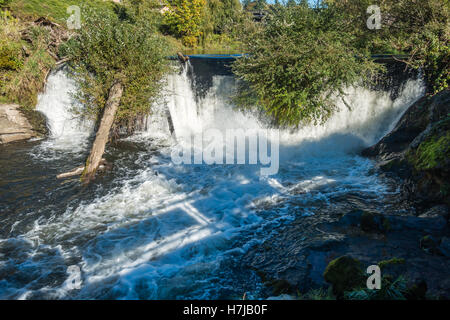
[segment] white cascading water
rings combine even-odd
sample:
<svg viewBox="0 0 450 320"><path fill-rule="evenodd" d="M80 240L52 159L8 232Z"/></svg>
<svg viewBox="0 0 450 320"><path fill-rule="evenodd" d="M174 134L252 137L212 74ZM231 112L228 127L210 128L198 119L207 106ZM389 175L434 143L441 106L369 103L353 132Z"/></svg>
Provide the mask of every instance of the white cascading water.
<svg viewBox="0 0 450 320"><path fill-rule="evenodd" d="M347 100L351 106L351 111L342 103L338 112L324 125L305 127L293 133L286 131L280 132L280 172L276 175L261 179L258 166L220 165L175 165L169 156L176 142L170 135L165 111L169 108L178 139L212 128L223 130L233 128L261 128L262 124L254 117L234 110L225 97L233 83L232 77L214 76L214 85L204 99L196 102L186 70L182 73L169 76L165 103L157 104L154 114L147 120L148 130L134 136L129 140L147 141L150 147L158 144L158 152L145 151L135 162L146 161L141 168L117 182L117 187L91 201L84 201L77 207L68 206L63 213L38 221L20 238L29 243L28 262L42 250L57 250L62 258L36 268L63 268L75 262L83 271L83 283L81 289L75 292L70 290L69 281L57 286L49 284L42 287L30 285L18 290L10 287L8 297L28 298L39 292L38 296L59 298L162 299L194 298L207 299L237 297L242 296L243 289L235 284L250 285L244 273L230 271L233 260L238 266L240 255L254 244L263 242L283 224L305 215L311 215L340 197L345 199L347 194L359 194L362 199L382 199L389 191L381 179L370 172L373 167L372 161L358 156L357 151L374 143L390 130L408 106L423 94L424 90L421 80L409 80L396 100L392 101L388 94L357 88L348 89ZM79 132L70 125L72 132L65 129L66 113L61 106L68 106L67 91L74 88L61 73L55 73L49 80L47 91L40 99L40 109L49 117L53 137L57 140L66 134L75 136ZM257 298L257 288L247 296Z"/></svg>
<svg viewBox="0 0 450 320"><path fill-rule="evenodd" d="M60 150L68 152L77 153L84 150L89 137L92 133L93 127L93 121L81 120L80 117L72 112L82 107L76 101L73 96L76 90L76 83L68 77L65 69L61 69L51 73L48 79L44 93L39 95L36 110L40 111L47 117L50 134L50 138L41 145L42 149L48 151Z"/></svg>

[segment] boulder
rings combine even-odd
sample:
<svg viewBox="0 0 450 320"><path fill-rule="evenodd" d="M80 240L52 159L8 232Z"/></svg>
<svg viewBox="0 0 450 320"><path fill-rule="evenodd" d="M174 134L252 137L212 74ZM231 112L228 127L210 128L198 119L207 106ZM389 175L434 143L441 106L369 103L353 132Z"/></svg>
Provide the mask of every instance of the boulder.
<svg viewBox="0 0 450 320"><path fill-rule="evenodd" d="M362 151L362 155L376 159L380 170L389 175L402 179L401 189L403 198L415 204L417 208L426 209L439 204L445 204L450 205L450 151L450 90L447 89L433 96L425 96L409 107L391 132L373 146Z"/></svg>
<svg viewBox="0 0 450 320"><path fill-rule="evenodd" d="M24 115L20 110L20 106L12 104L5 105L0 105L0 144L29 139L36 136L32 126Z"/></svg>
<svg viewBox="0 0 450 320"><path fill-rule="evenodd" d="M349 256L342 256L330 262L326 268L324 274L323 274L325 281L331 284L333 288L333 293L338 297L343 297L345 291L350 291L353 289L363 287L365 283L365 278L359 261Z"/></svg>
<svg viewBox="0 0 450 320"><path fill-rule="evenodd" d="M343 227L348 227L350 226L359 228L363 231L367 233L384 233L390 230L389 222L385 216L361 210L353 210L342 217L336 225Z"/></svg>

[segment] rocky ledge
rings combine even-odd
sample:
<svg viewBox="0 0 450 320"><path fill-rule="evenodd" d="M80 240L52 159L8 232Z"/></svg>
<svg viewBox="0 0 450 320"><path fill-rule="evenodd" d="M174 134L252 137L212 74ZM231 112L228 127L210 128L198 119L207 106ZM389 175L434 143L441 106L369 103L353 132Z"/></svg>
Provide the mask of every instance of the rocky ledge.
<svg viewBox="0 0 450 320"><path fill-rule="evenodd" d="M450 205L450 165L450 90L445 90L435 95L423 97L410 107L400 120L393 130L378 143L362 152L363 156L371 157L377 160L379 169L383 172L399 180L402 187L402 195L422 211L436 205L443 204Z"/></svg>
<svg viewBox="0 0 450 320"><path fill-rule="evenodd" d="M41 136L46 134L47 130L45 118L42 114L36 111L26 111L18 105L12 104L2 104L0 107L0 144L4 144L17 141L26 140L35 137Z"/></svg>

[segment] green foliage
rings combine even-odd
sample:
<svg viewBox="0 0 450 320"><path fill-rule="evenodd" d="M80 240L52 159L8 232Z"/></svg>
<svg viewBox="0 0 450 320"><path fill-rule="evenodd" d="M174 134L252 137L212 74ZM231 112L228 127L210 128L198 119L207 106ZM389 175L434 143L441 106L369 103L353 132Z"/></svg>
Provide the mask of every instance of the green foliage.
<svg viewBox="0 0 450 320"><path fill-rule="evenodd" d="M48 29L36 26L27 26L22 23L11 15L8 11L4 11L0 19L0 95L3 101L19 103L24 107L30 109L34 107L37 101L37 95L43 88L46 74L54 64L54 60L49 54L47 50L50 42ZM29 42L21 40L24 29L26 31Z"/></svg>
<svg viewBox="0 0 450 320"><path fill-rule="evenodd" d="M209 24L213 32L217 34L228 33L232 31L234 26L235 26L241 21L242 17L241 10L242 12L242 6L239 0L209 0L208 2L207 15L206 19Z"/></svg>
<svg viewBox="0 0 450 320"><path fill-rule="evenodd" d="M23 65L21 49L20 44L0 39L0 70L12 70L16 71L20 70Z"/></svg>
<svg viewBox="0 0 450 320"><path fill-rule="evenodd" d="M0 0L0 7L2 7L6 6L10 4L11 0Z"/></svg>
<svg viewBox="0 0 450 320"><path fill-rule="evenodd" d="M140 14L132 10L126 10L118 14L107 11L83 8L82 14L85 18L83 26L76 37L71 40L62 50L71 59L70 66L79 85L78 99L86 106L85 114L97 118L103 109L110 89L116 81L120 81L124 87L124 91L115 121L116 128L122 125L130 129L135 119L150 112L151 101L159 94L162 84L162 79L168 69L168 63L166 58L169 49L166 41L157 31L157 17L150 13Z"/></svg>
<svg viewBox="0 0 450 320"><path fill-rule="evenodd" d="M394 281L393 281L388 277L383 277L381 285L381 289L377 290L364 289L351 291L345 293L344 298L348 300L406 300L405 295L407 291L407 283L405 279L401 276Z"/></svg>
<svg viewBox="0 0 450 320"><path fill-rule="evenodd" d="M330 262L326 268L323 275L326 282L332 284L333 288L333 293L338 297L342 297L345 292L364 285L365 281L364 275L360 265L359 261L351 257L347 256L342 256Z"/></svg>
<svg viewBox="0 0 450 320"><path fill-rule="evenodd" d="M450 80L450 50L449 46L450 30L450 8L448 1L436 0L385 0L381 1L363 0L351 0L347 1L327 0L326 2L330 9L346 13L346 28L353 31L358 41L357 45L367 49L374 53L403 53L411 55L406 62L409 66L417 69L421 68L425 74L431 93L436 93L448 87ZM383 19L381 30L369 30L366 26L366 20L369 16L366 12L367 7L374 4L379 5Z"/></svg>
<svg viewBox="0 0 450 320"><path fill-rule="evenodd" d="M33 109L37 102L37 95L43 88L45 81L45 76L48 70L50 70L54 65L54 60L45 49L41 48L37 49L27 58L19 72L13 74L9 82L4 87L5 92L11 101L18 103L24 107Z"/></svg>
<svg viewBox="0 0 450 320"><path fill-rule="evenodd" d="M69 16L67 12L67 8L73 5L81 6L84 4L88 5L92 8L103 9L103 10L112 8L115 4L111 1L95 0L44 0L46 1L38 0L10 0L10 7L12 12L16 15L22 18L30 17L34 18L39 17L47 17L61 24L64 24Z"/></svg>
<svg viewBox="0 0 450 320"><path fill-rule="evenodd" d="M418 148L413 156L413 160L416 170L429 170L434 169L443 165L446 160L450 158L450 132L447 131L446 134L440 137L433 135L420 144Z"/></svg>
<svg viewBox="0 0 450 320"><path fill-rule="evenodd" d="M355 47L356 37L344 28L345 16L334 10L314 10L306 6L294 6L289 8L280 7L266 19L265 24L250 25L242 31L244 46L248 55L236 61L234 65L234 71L248 86L249 91L244 88L240 91L242 97L255 97L256 101L248 100L247 106L252 106L255 102L259 105L280 124L289 125L297 125L301 122L312 122L325 121L336 108L334 95L343 96L343 89L356 83L369 80L380 68L370 58L369 52Z"/></svg>
<svg viewBox="0 0 450 320"><path fill-rule="evenodd" d="M380 261L378 264L381 270L382 269L387 266L390 265L405 264L405 259L401 258L398 258L394 257L394 258L387 260Z"/></svg>
<svg viewBox="0 0 450 320"><path fill-rule="evenodd" d="M299 300L317 301L326 300L334 300L336 299L334 295L333 296L332 288L330 287L326 290L323 288L315 289L311 290L304 294L299 294Z"/></svg>
<svg viewBox="0 0 450 320"><path fill-rule="evenodd" d="M206 0L165 0L165 3L169 10L164 13L165 17L165 23L168 27L171 33L181 37L183 44L189 47L195 47L203 33L202 29L202 25L205 14L206 6Z"/></svg>
<svg viewBox="0 0 450 320"><path fill-rule="evenodd" d="M422 68L425 74L429 87L430 93L436 93L448 87L450 80L450 49L449 45L450 31L450 8L448 1L436 0L424 0L420 1L408 0L403 0L397 1L391 0L389 10L395 21L389 31L394 32L394 41L399 49L403 51L408 52L411 56L408 63L415 68Z"/></svg>

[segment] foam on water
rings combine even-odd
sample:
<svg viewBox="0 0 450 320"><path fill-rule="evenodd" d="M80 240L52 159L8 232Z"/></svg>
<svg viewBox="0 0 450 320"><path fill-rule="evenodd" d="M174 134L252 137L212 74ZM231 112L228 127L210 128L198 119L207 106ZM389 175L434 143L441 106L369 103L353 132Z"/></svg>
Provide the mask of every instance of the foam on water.
<svg viewBox="0 0 450 320"><path fill-rule="evenodd" d="M331 204L334 198L348 194L358 194L365 199L381 199L389 191L377 175L368 173L373 167L372 161L357 156L357 151L375 142L389 131L408 106L423 94L423 85L420 80L408 80L397 100L392 101L388 94L357 88L348 89L347 102L352 106L351 111L342 103L339 110L325 125L304 127L296 132L281 132L281 164L279 174L266 178L259 177L259 166L220 165L174 165L170 159L171 149L184 138L210 128L222 130L233 128L264 128L256 117L234 110L226 98L233 85L232 77L215 77L213 86L204 99L196 99L186 71L169 76L166 95L147 122L148 129L130 139L159 146L158 152L149 157L139 157L135 162L146 161L130 178L118 181L116 187L92 201L85 201L75 207L67 206L63 214L54 213L51 217L38 219L20 236L0 240L0 247L16 247L9 260L0 256L0 269L31 270L29 278L22 282L0 282L0 298L29 298L33 297L138 299L209 298L237 297L250 288L257 294L257 282L249 279L249 272L235 271L240 255L253 245L262 242L281 225L304 215L312 215L320 208ZM67 124L66 108L70 103L64 94L71 85L62 73L55 73L51 78L46 92L40 99L40 107L50 119L54 146L65 143L61 139L78 134L79 129ZM66 281L65 269L70 265L77 265L81 267L83 284L80 290L71 290ZM177 140L171 137L167 120L167 109L171 114ZM59 270L58 281L47 281L49 270Z"/></svg>

